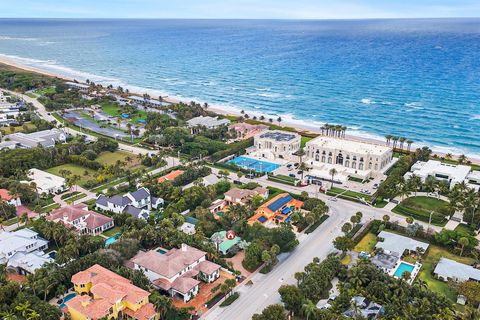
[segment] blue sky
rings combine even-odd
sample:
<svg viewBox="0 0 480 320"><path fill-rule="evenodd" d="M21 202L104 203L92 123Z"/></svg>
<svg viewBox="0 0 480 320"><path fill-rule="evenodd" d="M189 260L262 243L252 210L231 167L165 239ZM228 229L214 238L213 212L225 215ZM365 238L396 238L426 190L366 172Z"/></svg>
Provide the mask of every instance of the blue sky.
<svg viewBox="0 0 480 320"><path fill-rule="evenodd" d="M251 18L296 19L387 18L453 17L480 17L480 0L0 0L0 17L81 18Z"/></svg>

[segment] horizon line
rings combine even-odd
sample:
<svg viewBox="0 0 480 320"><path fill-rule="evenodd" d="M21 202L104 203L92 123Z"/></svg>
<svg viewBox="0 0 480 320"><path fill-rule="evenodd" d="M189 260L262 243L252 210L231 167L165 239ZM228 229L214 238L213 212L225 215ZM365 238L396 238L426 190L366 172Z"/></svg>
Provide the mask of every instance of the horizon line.
<svg viewBox="0 0 480 320"><path fill-rule="evenodd" d="M180 17L176 18L158 17L97 17L93 18L89 17L0 17L0 20L43 20L209 20L213 21L216 20L220 21L225 20L240 20L273 21L331 21L374 20L444 20L451 19L449 20L472 19L480 19L480 16L465 17L459 16L457 17L389 17L343 18L206 18Z"/></svg>

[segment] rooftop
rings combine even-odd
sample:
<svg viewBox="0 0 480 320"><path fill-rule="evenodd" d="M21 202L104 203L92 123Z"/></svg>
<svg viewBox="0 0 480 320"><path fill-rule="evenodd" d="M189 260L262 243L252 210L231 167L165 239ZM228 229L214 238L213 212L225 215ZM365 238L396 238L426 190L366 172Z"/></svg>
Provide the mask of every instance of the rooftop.
<svg viewBox="0 0 480 320"><path fill-rule="evenodd" d="M176 179L178 177L184 173L184 171L182 170L175 170L159 178L158 179L158 183L161 183L168 180L168 181L172 181Z"/></svg>
<svg viewBox="0 0 480 320"><path fill-rule="evenodd" d="M278 141L289 141L300 138L300 136L296 133L291 133L283 131L277 130L274 130L265 132L259 134L258 137L264 139L268 139Z"/></svg>
<svg viewBox="0 0 480 320"><path fill-rule="evenodd" d="M221 119L217 117L204 116L200 116L191 119L187 121L188 126L191 127L200 126L211 127L215 127L228 124L231 122L227 119Z"/></svg>
<svg viewBox="0 0 480 320"><path fill-rule="evenodd" d="M441 258L438 263L434 270L434 274L436 274L446 279L448 278L457 279L464 281L471 280L480 281L480 270L468 265L464 264L445 258Z"/></svg>
<svg viewBox="0 0 480 320"><path fill-rule="evenodd" d="M383 238L384 240L383 242L379 241L376 245L376 248L381 248L385 251L396 254L397 256L401 256L406 250L412 251L416 251L419 247L426 251L429 245L428 243L421 242L408 237L384 231L381 231L378 235L379 238Z"/></svg>
<svg viewBox="0 0 480 320"><path fill-rule="evenodd" d="M308 148L311 146L314 148L322 148L340 150L345 152L349 152L359 154L369 154L379 156L381 156L388 152L391 152L391 148L381 145L374 144L370 143L337 138L333 137L323 136L319 136L311 140L306 143L306 147Z"/></svg>

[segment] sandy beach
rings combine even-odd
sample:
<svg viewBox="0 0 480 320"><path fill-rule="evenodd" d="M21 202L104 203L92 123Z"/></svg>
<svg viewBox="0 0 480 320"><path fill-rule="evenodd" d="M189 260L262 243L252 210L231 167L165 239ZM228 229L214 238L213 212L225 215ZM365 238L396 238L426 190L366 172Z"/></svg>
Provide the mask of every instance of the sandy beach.
<svg viewBox="0 0 480 320"><path fill-rule="evenodd" d="M5 64L20 69L37 73L43 74L48 76L55 77L69 81L73 81L74 79L61 74L38 68L22 64L15 60L4 56L0 56L0 64ZM320 134L320 128L313 125L303 125L282 120L281 125L294 128L299 132L303 132L316 134ZM371 143L371 144L384 145L386 144L385 140L381 140L353 135L349 134L347 129L345 138L349 140ZM225 110L218 107L209 105L208 110L221 115L230 116L242 116L241 112L232 108ZM172 103L178 103L180 102L189 103L191 100L178 98L167 96L162 96L163 100ZM150 94L149 90L140 91L138 90L131 90L129 86L126 86L129 90L131 94L142 96L145 92ZM480 158L469 157L468 159L473 163L480 164ZM252 118L254 115L258 118L263 114L248 111L248 115ZM433 150L439 157L443 157L447 154ZM422 147L422 145L412 144L412 149ZM452 154L454 159L461 154ZM85 79L75 79L81 81ZM263 115L268 119L268 115Z"/></svg>

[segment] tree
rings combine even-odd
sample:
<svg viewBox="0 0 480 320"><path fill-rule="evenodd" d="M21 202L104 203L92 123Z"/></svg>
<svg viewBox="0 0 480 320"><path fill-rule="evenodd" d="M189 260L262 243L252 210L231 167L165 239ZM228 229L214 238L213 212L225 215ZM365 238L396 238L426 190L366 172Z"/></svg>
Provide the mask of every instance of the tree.
<svg viewBox="0 0 480 320"><path fill-rule="evenodd" d="M342 229L341 229L343 233L348 234L348 232L352 230L352 224L347 222L342 226Z"/></svg>
<svg viewBox="0 0 480 320"><path fill-rule="evenodd" d="M454 285L457 292L460 294L465 296L470 304L476 307L480 304L480 283L476 281L466 281Z"/></svg>
<svg viewBox="0 0 480 320"><path fill-rule="evenodd" d="M461 249L460 256L464 255L463 254L464 248L469 245L469 239L466 237L461 237L458 241L461 246Z"/></svg>
<svg viewBox="0 0 480 320"><path fill-rule="evenodd" d="M254 314L252 318L252 320L287 320L285 310L283 306L278 304L274 304L267 307L263 310L261 314Z"/></svg>
<svg viewBox="0 0 480 320"><path fill-rule="evenodd" d="M334 180L334 176L338 173L336 169L335 168L331 168L329 171L329 173L331 177L331 188L333 188Z"/></svg>
<svg viewBox="0 0 480 320"><path fill-rule="evenodd" d="M414 221L414 219L413 218L409 216L409 217L406 218L407 225L408 223L409 225L413 223Z"/></svg>
<svg viewBox="0 0 480 320"><path fill-rule="evenodd" d="M341 236L336 238L335 238L333 242L334 246L336 249L341 251L344 253L354 248L354 244L351 238L345 236Z"/></svg>
<svg viewBox="0 0 480 320"><path fill-rule="evenodd" d="M282 285L278 291L284 304L285 308L295 314L299 313L302 307L303 301L304 301L304 297L301 291L297 286L289 285Z"/></svg>
<svg viewBox="0 0 480 320"><path fill-rule="evenodd" d="M357 225L360 221L360 219L357 215L353 215L350 219L350 220L353 225Z"/></svg>
<svg viewBox="0 0 480 320"><path fill-rule="evenodd" d="M384 215L382 218L382 220L386 223L388 223L390 220L390 216L388 215Z"/></svg>
<svg viewBox="0 0 480 320"><path fill-rule="evenodd" d="M311 300L307 299L305 303L302 306L301 311L302 309L302 313L306 318L306 320L309 320L309 318L314 316L315 315L317 311L317 307L316 306Z"/></svg>

